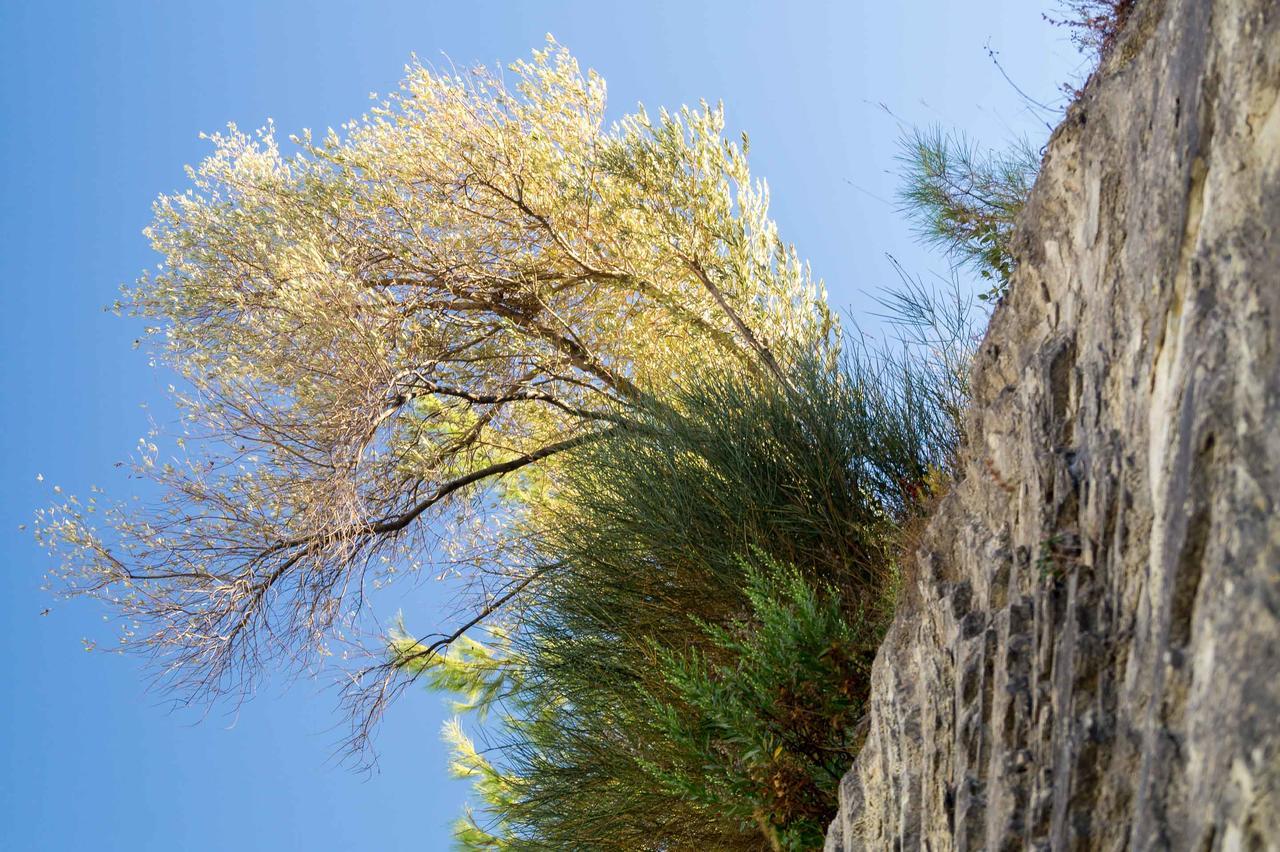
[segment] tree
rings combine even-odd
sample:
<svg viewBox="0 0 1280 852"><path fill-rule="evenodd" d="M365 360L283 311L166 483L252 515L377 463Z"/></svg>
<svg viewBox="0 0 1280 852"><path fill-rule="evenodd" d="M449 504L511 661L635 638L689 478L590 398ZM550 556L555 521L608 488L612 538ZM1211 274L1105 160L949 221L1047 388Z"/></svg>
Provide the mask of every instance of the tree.
<svg viewBox="0 0 1280 852"><path fill-rule="evenodd" d="M436 560L462 570L511 552L565 453L626 424L635 406L661 405L669 388L715 363L785 383L784 365L798 352L834 352L833 326L822 291L767 217L768 190L749 176L746 145L725 141L723 110L705 105L651 118L642 110L605 128L605 84L553 41L513 67L514 85L483 69L457 75L411 64L400 92L337 132L292 138L298 153L286 157L269 126L255 136L234 129L212 136L213 153L189 173L191 188L158 198L149 237L164 262L127 292L119 307L151 320L160 360L182 377L176 396L186 431L178 457L164 463L155 444L145 440L136 467L162 495L154 505L71 501L42 514L38 535L60 558L53 582L62 592L105 600L123 620L122 646L152 656L160 680L187 700L248 693L265 665L304 668L357 631L367 585ZM478 603L477 621L527 586L537 571L510 559L497 589ZM383 677L352 681L366 721L388 700L396 667L374 667ZM489 534L469 537L475 518L495 523L504 551Z"/></svg>

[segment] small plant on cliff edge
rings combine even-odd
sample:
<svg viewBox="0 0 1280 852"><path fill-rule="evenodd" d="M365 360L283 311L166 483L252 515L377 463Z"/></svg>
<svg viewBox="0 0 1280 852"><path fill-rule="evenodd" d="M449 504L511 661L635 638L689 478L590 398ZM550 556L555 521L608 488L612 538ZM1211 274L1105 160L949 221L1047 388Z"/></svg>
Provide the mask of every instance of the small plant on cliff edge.
<svg viewBox="0 0 1280 852"><path fill-rule="evenodd" d="M915 225L916 234L923 242L940 247L957 265L970 267L991 284L988 291L978 296L985 301L998 300L1006 291L1015 263L1009 246L1013 228L1039 169L1039 156L1025 139L1000 152L984 151L963 135L935 128L924 130L916 128L900 140L901 186L899 193L901 209Z"/></svg>
<svg viewBox="0 0 1280 852"><path fill-rule="evenodd" d="M997 300L1005 294L1016 262L1009 247L1013 228L1038 173L1040 157L1025 139L1016 141L1002 151L983 151L961 134L933 128L926 130L915 128L900 139L901 210L915 223L917 236L926 243L940 247L957 265L970 267L991 284L988 290L978 296L985 301ZM1097 63L1113 49L1120 34L1136 8L1138 0L1058 0L1061 17L1043 15L1049 23L1069 29L1072 43ZM1068 96L1079 96L1079 90L1064 84Z"/></svg>
<svg viewBox="0 0 1280 852"><path fill-rule="evenodd" d="M1072 42L1081 50L1101 58L1111 50L1120 32L1137 5L1137 0L1061 0L1059 7L1067 17L1061 18L1045 15L1045 19L1055 25L1065 27L1070 30Z"/></svg>

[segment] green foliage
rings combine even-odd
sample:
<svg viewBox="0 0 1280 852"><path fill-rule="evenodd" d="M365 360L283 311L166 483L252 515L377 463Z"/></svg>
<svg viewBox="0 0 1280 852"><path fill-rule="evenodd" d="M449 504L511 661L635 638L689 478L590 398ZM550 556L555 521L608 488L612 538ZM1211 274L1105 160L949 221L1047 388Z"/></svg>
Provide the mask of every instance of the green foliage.
<svg viewBox="0 0 1280 852"><path fill-rule="evenodd" d="M929 442L936 447L958 448L964 439L964 416L970 400L969 374L976 349L989 316L967 291L957 275L952 274L946 289L931 288L921 277L911 275L894 261L900 284L884 290L877 298L884 311L880 316L893 331L896 347L861 354L860 362L878 363L881 376L864 380L873 387L895 387L898 394L912 399L911 412L903 424L922 424L930 435ZM932 463L939 472L952 471L959 463L951 454Z"/></svg>
<svg viewBox="0 0 1280 852"><path fill-rule="evenodd" d="M462 849L808 849L834 811L836 782L853 755L869 665L890 614L897 579L896 534L953 456L956 431L934 407L923 376L883 370L864 358L838 366L799 359L782 381L732 370L712 371L683 386L667 404L634 407L625 428L575 449L548 489L555 495L531 521L530 539L538 560L560 566L540 580L507 632L481 656L471 644L430 665L435 684L466 693L469 706L497 712L478 729L489 741L479 752L451 729L463 765L476 775L479 806L456 835Z"/></svg>
<svg viewBox="0 0 1280 852"><path fill-rule="evenodd" d="M1024 137L1000 151L983 150L961 133L933 128L925 130L914 128L900 137L901 210L910 218L921 241L941 248L958 266L969 266L990 284L978 299L995 302L1006 294L1016 263L1010 244L1015 223L1038 173L1041 158ZM1099 60L1109 53L1137 5L1137 0L1058 0L1063 17L1044 16L1050 23L1067 28L1076 47ZM1068 95L1077 96L1079 91L1065 85Z"/></svg>
<svg viewBox="0 0 1280 852"><path fill-rule="evenodd" d="M1039 156L1024 139L1000 152L984 152L962 135L936 129L914 130L900 140L903 184L899 194L903 210L914 223L919 238L944 250L958 265L971 267L990 283L990 289L978 298L995 301L1006 292L1015 264L1010 245L1014 224L1027 198L1039 168Z"/></svg>
<svg viewBox="0 0 1280 852"><path fill-rule="evenodd" d="M710 647L682 653L656 647L664 677L674 690L676 702L654 702L665 734L683 758L678 765L654 773L672 794L708 804L746 827L759 829L776 849L812 850L821 846L840 778L850 765L859 745L858 727L869 688L869 671L888 610L847 614L835 590L807 580L799 570L762 558L760 567L744 561L750 615L725 625L701 625Z"/></svg>

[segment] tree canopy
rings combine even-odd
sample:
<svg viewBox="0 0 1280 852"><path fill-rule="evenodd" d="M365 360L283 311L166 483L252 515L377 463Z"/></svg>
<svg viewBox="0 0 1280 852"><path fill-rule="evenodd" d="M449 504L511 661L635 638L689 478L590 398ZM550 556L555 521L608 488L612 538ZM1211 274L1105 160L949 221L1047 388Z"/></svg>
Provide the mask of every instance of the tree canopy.
<svg viewBox="0 0 1280 852"><path fill-rule="evenodd" d="M642 110L606 125L604 83L551 41L505 74L478 69L460 73L411 64L400 89L361 118L318 138L306 132L282 145L271 126L251 135L234 128L211 136L212 153L189 173L187 190L158 198L148 235L163 262L126 292L119 309L147 318L159 361L181 376L175 395L183 424L174 457L144 439L135 466L154 485L155 501L109 501L99 494L43 512L38 535L58 555L57 589L106 601L122 619L121 646L150 655L161 681L187 700L244 694L266 665L305 668L358 637L365 592L374 583L433 564L486 572L500 584L477 598L477 617L491 613L540 570L519 555L529 518L554 501L556 468L568 451L628 425L637 406L650 410L713 364L784 385L797 354L833 359L838 339L822 290L768 217L768 189L747 170L747 142L725 139L723 110L706 104L652 117ZM371 694L374 708L387 698L385 679Z"/></svg>

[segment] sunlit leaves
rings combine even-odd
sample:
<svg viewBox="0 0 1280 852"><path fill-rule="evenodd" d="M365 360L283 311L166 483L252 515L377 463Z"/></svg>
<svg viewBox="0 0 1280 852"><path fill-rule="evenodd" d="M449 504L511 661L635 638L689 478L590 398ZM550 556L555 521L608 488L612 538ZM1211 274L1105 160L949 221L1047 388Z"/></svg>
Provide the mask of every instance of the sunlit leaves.
<svg viewBox="0 0 1280 852"><path fill-rule="evenodd" d="M744 147L725 139L723 111L705 104L652 117L642 112L605 127L605 84L552 42L503 73L442 71L414 62L398 91L343 128L280 141L272 124L252 134L233 127L208 137L213 152L189 171L187 189L158 198L147 234L162 261L127 292L119 307L146 318L158 362L176 371L181 422L177 457L167 459L149 439L134 470L155 484L155 501L115 503L95 527L84 507L69 503L45 515L41 536L59 554L58 588L102 599L131 625L125 646L153 654L161 674L188 699L249 690L265 665L307 668L335 642L356 647L366 589L427 562L449 570L515 571L530 518L553 500L562 450L599 437L715 364L777 379L797 352L835 355L835 330L822 291L767 217L768 191L748 173Z"/></svg>

